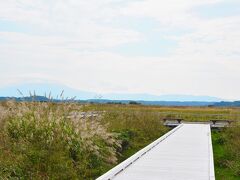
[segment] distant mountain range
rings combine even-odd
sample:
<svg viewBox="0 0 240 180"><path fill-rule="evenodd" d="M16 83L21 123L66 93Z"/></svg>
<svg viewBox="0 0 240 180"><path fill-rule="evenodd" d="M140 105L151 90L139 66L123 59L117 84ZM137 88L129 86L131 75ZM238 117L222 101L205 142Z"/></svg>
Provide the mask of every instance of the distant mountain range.
<svg viewBox="0 0 240 180"><path fill-rule="evenodd" d="M67 86L55 84L45 84L41 83L37 84L32 84L28 83L30 84L23 84L0 88L0 96L5 97L21 97L21 96L17 90L19 89L22 93L24 96L28 96L31 94L28 92L34 93L38 95L48 95L51 91L51 95L53 98L57 98L57 96L61 94L62 90L64 90L64 96L67 97L75 97L80 100L96 99L119 100L123 100L146 101L162 101L183 102L198 102L200 103L205 102L203 103L210 102L220 102L224 100L216 97L206 96L183 95L162 95L140 94L118 93L104 93L102 94L93 92L83 91L67 87Z"/></svg>
<svg viewBox="0 0 240 180"><path fill-rule="evenodd" d="M179 95L161 95L141 94L107 93L103 94L92 92L78 90L70 88L66 86L54 84L47 84L40 83L38 84L23 84L1 88L0 89L0 101L10 99L14 99L17 101L33 101L31 100L40 101L49 101L49 93L54 102L59 102L59 96L64 89L64 97L69 99L75 97L76 102L91 103L117 103L128 104L134 101L141 104L148 105L174 106L220 106L218 107L227 106L240 106L240 101L230 102L225 101L219 98L208 96ZM33 97L32 95L35 93L37 96Z"/></svg>
<svg viewBox="0 0 240 180"><path fill-rule="evenodd" d="M91 103L111 103L115 104L117 103L128 104L134 101L141 104L148 105L174 106L220 106L218 107L227 106L240 106L240 101L229 102L224 100L220 98L208 96L181 95L162 95L140 94L118 93L109 93L101 94L93 92L83 91L67 87L67 86L55 84L31 83L33 84L23 84L0 88L0 101L10 99L14 99L17 101L32 101L34 92L37 96L33 97L35 101L49 101L48 97L49 93L53 101L57 102L61 101L59 96L64 89L64 97L69 99L75 97L76 102Z"/></svg>
<svg viewBox="0 0 240 180"><path fill-rule="evenodd" d="M141 101L123 100L118 100L98 99L78 100L68 99L64 100L56 99L50 99L44 96L29 96L27 97L0 97L0 101L10 100L20 101L24 101L28 102L32 101L47 102L49 101L54 102L65 102L72 101L82 103L94 103L113 104L135 104L150 105L169 106L206 106L225 107L240 107L240 101L228 102L224 101L220 102L211 102L191 101L182 101L184 102L178 101L145 101L139 100Z"/></svg>

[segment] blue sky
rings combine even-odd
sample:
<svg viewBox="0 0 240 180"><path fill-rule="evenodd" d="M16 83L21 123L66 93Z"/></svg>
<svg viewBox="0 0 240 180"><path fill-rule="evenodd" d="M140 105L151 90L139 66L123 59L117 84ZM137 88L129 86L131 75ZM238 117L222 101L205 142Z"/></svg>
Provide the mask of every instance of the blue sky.
<svg viewBox="0 0 240 180"><path fill-rule="evenodd" d="M170 0L166 1L162 0L72 0L19 0L5 1L1 0L0 8L0 89L17 84L38 83L50 83L62 85L81 90L102 93L115 93L119 92L134 93L146 93L159 95L166 94L185 94L217 96L226 99L240 99L240 75L239 71L240 63L240 0Z"/></svg>

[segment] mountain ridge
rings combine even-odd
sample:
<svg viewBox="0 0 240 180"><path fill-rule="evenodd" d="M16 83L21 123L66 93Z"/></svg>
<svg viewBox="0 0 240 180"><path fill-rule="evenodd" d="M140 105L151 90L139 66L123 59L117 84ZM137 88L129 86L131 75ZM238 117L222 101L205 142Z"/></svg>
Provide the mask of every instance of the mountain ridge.
<svg viewBox="0 0 240 180"><path fill-rule="evenodd" d="M240 101L235 101L229 102L231 101L211 102L189 101L183 101L185 102L177 101L145 101L141 100L137 101L127 100L119 100L99 99L92 99L84 100L64 99L50 99L47 97L43 96L39 96L35 95L37 96L17 97L0 97L0 101L13 100L19 102L23 101L28 102L34 101L41 102L46 102L50 101L53 102L68 102L87 103L93 103L112 104L138 104L147 105L166 106L205 106L224 107L240 107Z"/></svg>
<svg viewBox="0 0 240 180"><path fill-rule="evenodd" d="M31 83L29 84L22 84L10 86L2 88L0 88L0 96L7 97L19 97L21 96L18 91L18 88L24 96L30 95L30 93L33 94L34 92L38 95L43 95L51 93L51 96L55 98L64 90L64 96L67 97L75 97L76 95L76 99L84 100L93 99L99 99L120 100L149 101L178 101L182 102L186 101L190 102L192 101L207 102L220 102L225 100L220 98L209 96L186 95L178 94L174 94L156 95L144 93L99 93L74 89L63 85L55 84Z"/></svg>

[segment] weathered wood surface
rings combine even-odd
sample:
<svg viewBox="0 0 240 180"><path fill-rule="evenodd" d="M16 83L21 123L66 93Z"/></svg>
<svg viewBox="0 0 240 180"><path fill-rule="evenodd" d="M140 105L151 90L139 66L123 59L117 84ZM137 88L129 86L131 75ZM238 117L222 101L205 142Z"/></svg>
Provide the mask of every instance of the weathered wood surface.
<svg viewBox="0 0 240 180"><path fill-rule="evenodd" d="M210 125L208 124L182 124L180 125L137 153L102 176L97 179L100 180L114 179L118 180L187 180L215 180L214 171L213 158Z"/></svg>

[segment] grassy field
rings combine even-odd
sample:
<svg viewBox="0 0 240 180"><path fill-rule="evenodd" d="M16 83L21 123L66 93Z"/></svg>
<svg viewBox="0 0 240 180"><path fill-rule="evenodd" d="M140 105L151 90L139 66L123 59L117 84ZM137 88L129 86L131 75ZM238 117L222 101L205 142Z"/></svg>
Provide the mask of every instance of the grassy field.
<svg viewBox="0 0 240 180"><path fill-rule="evenodd" d="M49 102L41 103L37 102L27 103L22 102L20 103L10 101L0 103L0 178L7 179L15 178L30 179L94 179L156 139L168 131L169 129L163 126L161 119L165 117L174 117L183 118L189 121L206 121L216 119L228 119L240 123L240 109L236 108L191 107L167 107L132 105L128 105L90 104L84 105L72 103L59 103L57 104ZM217 179L239 179L240 175L240 159L239 126L235 122L233 127L220 132L212 132L213 139L216 173Z"/></svg>
<svg viewBox="0 0 240 180"><path fill-rule="evenodd" d="M94 110L101 111L114 112L112 111L124 112L129 111L136 112L138 111L143 112L152 113L157 115L159 120L165 117L182 118L187 121L206 121L218 119L221 120L226 120L240 121L240 108L228 108L206 107L167 107L155 106L133 105L118 105L100 104L98 105L92 105L84 107L85 112L86 111L90 111Z"/></svg>
<svg viewBox="0 0 240 180"><path fill-rule="evenodd" d="M217 131L212 131L212 136L214 155L215 169L216 179L223 180L239 180L240 178L240 128L240 124L238 123L233 127L225 129L221 132Z"/></svg>

